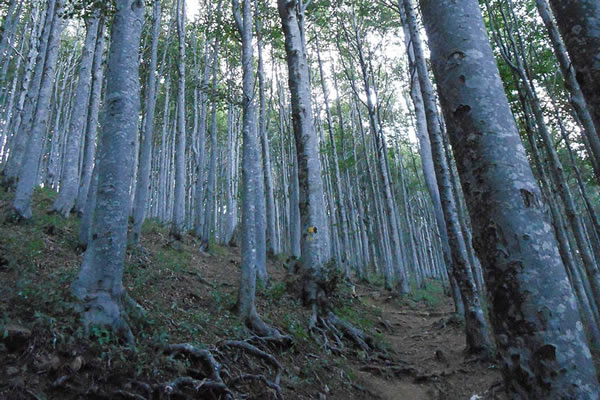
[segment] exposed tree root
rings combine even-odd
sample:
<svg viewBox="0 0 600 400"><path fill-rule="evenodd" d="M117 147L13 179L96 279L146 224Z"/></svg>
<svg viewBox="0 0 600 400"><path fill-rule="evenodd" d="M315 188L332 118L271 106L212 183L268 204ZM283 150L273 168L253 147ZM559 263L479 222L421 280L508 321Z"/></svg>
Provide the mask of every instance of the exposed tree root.
<svg viewBox="0 0 600 400"><path fill-rule="evenodd" d="M185 376L183 377L179 377L169 382L168 382L158 386L162 389L162 392L170 396L175 393L183 394L182 387L189 388L198 393L205 392L211 392L215 394L223 395L227 398L233 398L233 394L223 382L218 382L207 379L200 380Z"/></svg>
<svg viewBox="0 0 600 400"><path fill-rule="evenodd" d="M234 386L242 382L249 381L259 381L269 388L275 391L275 397L278 399L283 399L281 388L278 384L270 381L263 375L251 375L245 374L247 375L242 375L233 379L230 384Z"/></svg>
<svg viewBox="0 0 600 400"><path fill-rule="evenodd" d="M202 361L204 365L209 372L209 377L216 382L223 383L221 376L221 365L216 360L210 351L186 343L184 344L176 344L168 345L165 351L175 356L178 354L183 353L190 355Z"/></svg>
<svg viewBox="0 0 600 400"><path fill-rule="evenodd" d="M316 270L305 265L299 260L292 260L288 266L293 279L288 284L288 288L300 297L304 305L313 308L308 328L311 336L315 341L320 342L323 348L339 355L345 351L344 339L348 340L362 351L369 353L377 350L374 340L361 330L341 319L332 311L334 300L338 295L337 290L338 285L344 278L334 265L326 265Z"/></svg>
<svg viewBox="0 0 600 400"><path fill-rule="evenodd" d="M187 369L189 374L199 377L186 376L177 378L169 382L153 387L154 394L158 388L160 393L169 395L191 390L198 393L209 393L227 398L243 397L237 387L245 383L260 383L269 390L273 398L282 399L280 382L283 369L281 363L266 348L267 344L282 345L282 335L264 337L254 336L246 340L228 340L218 343L216 348L210 350L201 348L188 343L172 344L165 347L164 353L172 357L183 355L199 361L203 367L203 371ZM269 369L269 375L274 375L273 380L263 374L249 373L243 369L264 368L265 364L274 370ZM252 359L264 360L264 364L253 364ZM221 361L217 361L216 355ZM245 358L244 354L250 356Z"/></svg>
<svg viewBox="0 0 600 400"><path fill-rule="evenodd" d="M235 347L244 350L257 357L265 360L277 369L275 382L278 386L282 370L282 366L276 358L270 354L245 341L226 341L222 344L227 347Z"/></svg>
<svg viewBox="0 0 600 400"><path fill-rule="evenodd" d="M256 312L253 312L249 317L245 319L246 326L258 336L256 337L266 337L271 338L272 341L278 340L280 344L286 346L290 346L292 343L292 339L290 336L281 334L278 329L272 327L267 324L260 318Z"/></svg>
<svg viewBox="0 0 600 400"><path fill-rule="evenodd" d="M367 352L376 349L372 338L367 335L361 330L356 328L350 324L342 320L338 317L332 312L329 312L327 319L329 325L340 330L343 334L349 338L362 350Z"/></svg>
<svg viewBox="0 0 600 400"><path fill-rule="evenodd" d="M120 398L134 400L147 400L147 398L141 395L131 392L123 390L117 390L113 392L111 397L116 398Z"/></svg>

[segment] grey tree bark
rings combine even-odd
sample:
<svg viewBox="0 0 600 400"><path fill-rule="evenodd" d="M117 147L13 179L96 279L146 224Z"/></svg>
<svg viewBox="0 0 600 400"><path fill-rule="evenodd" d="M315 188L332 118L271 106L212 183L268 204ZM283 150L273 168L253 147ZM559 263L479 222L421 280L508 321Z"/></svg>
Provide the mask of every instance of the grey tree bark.
<svg viewBox="0 0 600 400"><path fill-rule="evenodd" d="M433 69L438 83L440 98L473 226L474 246L482 264L491 302L493 327L509 396L515 399L546 398L598 398L598 385L590 352L585 340L576 302L558 251L556 240L545 212L539 189L535 181L508 104L477 0L467 0L458 4L452 0L421 0L420 4L431 51Z"/></svg>
<svg viewBox="0 0 600 400"><path fill-rule="evenodd" d="M576 74L576 78L587 103L595 123L596 132L600 134L600 2L596 0L549 0L555 17Z"/></svg>
<svg viewBox="0 0 600 400"><path fill-rule="evenodd" d="M342 235L342 250L343 256L341 260L343 264L346 278L350 277L349 253L350 249L350 241L348 233L349 228L346 207L345 209L344 195L341 187L342 179L339 167L339 162L337 152L337 148L333 131L334 130L329 103L329 95L323 69L323 64L320 53L318 37L316 40L317 55L322 88L324 99L329 137L332 148L332 159L334 170L335 190L336 198L335 196L336 209L341 227L340 231Z"/></svg>
<svg viewBox="0 0 600 400"><path fill-rule="evenodd" d="M442 208L446 224L453 265L452 272L459 286L464 307L465 326L468 351L488 357L487 356L492 347L486 320L480 303L479 294L474 282L474 278L472 274L465 243L457 212L456 200L453 193L449 167L446 158L433 89L428 73L416 17L411 0L403 0L404 8L406 15L415 56L415 60L427 122L433 160Z"/></svg>
<svg viewBox="0 0 600 400"><path fill-rule="evenodd" d="M217 99L213 98L211 106L211 123L209 132L210 136L211 149L206 192L206 206L204 210L204 221L202 239L202 246L204 250L208 249L209 243L214 233L214 215L216 207L215 200L215 196L217 176L216 177L217 157L218 150L217 147ZM212 64L212 81L211 85L213 94L216 92L217 86L219 61L218 57L220 45L220 40L216 38Z"/></svg>
<svg viewBox="0 0 600 400"><path fill-rule="evenodd" d="M100 105L102 97L102 91L104 76L104 59L105 37L104 39L105 25L104 18L102 18L99 24L97 41L92 69L92 82L89 107L87 119L85 139L85 149L80 182L77 200L75 204L75 211L79 213L83 212L88 194L92 178L96 148L96 140L99 118Z"/></svg>
<svg viewBox="0 0 600 400"><path fill-rule="evenodd" d="M259 134L261 143L264 179L266 214L266 233L267 253L274 255L280 253L276 236L276 227L275 220L276 212L275 208L274 189L271 165L271 160L269 140L267 129L267 122L265 92L264 61L263 54L263 29L259 7L260 3L256 0L255 3L255 18L258 60L258 67L257 71L259 86L259 99L260 103L259 120Z"/></svg>
<svg viewBox="0 0 600 400"><path fill-rule="evenodd" d="M39 39L35 55L30 51L30 60L35 59L35 63L32 67L29 76L34 75L29 82L25 74L21 92L22 100L20 102L22 111L18 113L14 124L13 133L14 140L11 149L10 155L7 161L6 166L2 172L4 176L5 183L12 185L16 183L26 150L39 95L42 78L44 74L44 67L46 60L46 54L48 47L48 40L50 36L55 16L56 0L49 0L47 5L45 18L41 25L43 27Z"/></svg>
<svg viewBox="0 0 600 400"><path fill-rule="evenodd" d="M185 115L186 111L185 100L185 76L186 70L185 33L185 0L177 0L177 13L176 13L178 41L178 60L177 64L178 76L178 90L177 101L178 107L175 158L175 182L173 212L173 216L171 228L171 235L180 241L185 225L185 178L186 132Z"/></svg>
<svg viewBox="0 0 600 400"><path fill-rule="evenodd" d="M425 183L434 208L434 214L440 236L443 257L446 268L450 277L449 283L455 306L455 311L461 315L464 315L464 308L461 295L456 281L452 272L453 268L447 230L442 208L437 180L431 152L431 145L427 128L427 123L420 86L418 73L415 66L414 51L403 5L400 0L398 8L403 22L404 35L410 67L410 94L414 109L415 114L416 130L417 137L419 141L419 151Z"/></svg>
<svg viewBox="0 0 600 400"><path fill-rule="evenodd" d="M96 9L86 21L86 33L78 74L78 81L75 93L67 137L67 144L63 154L64 164L61 176L59 193L51 209L65 217L69 217L77 199L80 175L79 171L82 136L85 132L87 117L89 110L93 67L100 16L100 10Z"/></svg>
<svg viewBox="0 0 600 400"><path fill-rule="evenodd" d="M300 264L314 275L331 259L329 237L329 227L327 221L320 161L319 152L318 136L314 129L312 113L312 100L310 90L310 81L303 30L304 7L301 1L278 0L278 9L282 24L285 40L285 44L291 102L292 118L298 162L299 206L301 225L301 255ZM312 278L306 284L305 302L314 307L317 294L317 288Z"/></svg>
<svg viewBox="0 0 600 400"><path fill-rule="evenodd" d="M243 186L242 205L242 269L240 285L238 296L237 311L246 324L260 336L281 336L277 330L266 325L260 318L255 307L255 297L257 272L256 225L256 197L264 194L257 191L257 181L265 179L260 173L260 152L256 122L256 111L254 89L254 68L253 63L252 28L253 24L251 4L253 0L242 0L242 12L238 0L233 0L233 11L237 26L242 38L243 96L242 100L243 110L243 126L242 130L243 140L242 171Z"/></svg>
<svg viewBox="0 0 600 400"><path fill-rule="evenodd" d="M564 44L560 36L558 28L553 20L549 5L546 0L536 0L536 5L539 13L547 29L552 46L565 82L565 86L571 96L569 100L583 128L589 142L592 153L596 160L600 162L600 137L598 136L594 122L576 77L576 74ZM596 176L596 180L600 181L600 176Z"/></svg>
<svg viewBox="0 0 600 400"><path fill-rule="evenodd" d="M149 73L147 83L145 106L145 122L142 135L143 137L142 141L137 184L135 198L136 204L134 209L132 239L133 243L139 243L142 226L146 216L150 185L150 178L152 155L152 139L154 131L154 120L156 104L157 67L158 57L158 44L162 12L160 0L155 0L153 6L153 19L152 34L150 54Z"/></svg>
<svg viewBox="0 0 600 400"><path fill-rule="evenodd" d="M83 322L86 327L95 326L107 326L130 341L134 340L125 319L124 303L129 300L122 283L123 268L127 241L127 222L129 214L129 188L133 167L133 148L134 138L138 131L140 106L139 83L139 47L143 21L143 2L136 0L116 0L116 12L112 22L110 51L108 57L106 99L103 110L105 117L101 132L98 159L98 183L96 203L92 226L92 233L78 277L73 283L72 288L73 294L84 303Z"/></svg>
<svg viewBox="0 0 600 400"><path fill-rule="evenodd" d="M42 144L50 112L50 104L61 37L64 24L62 13L64 6L64 0L57 0L55 6L51 27L49 32L46 56L42 75L40 80L39 93L35 112L28 137L26 151L19 171L17 187L13 204L14 211L22 218L27 219L32 218L31 199L37 182L39 161L42 150Z"/></svg>

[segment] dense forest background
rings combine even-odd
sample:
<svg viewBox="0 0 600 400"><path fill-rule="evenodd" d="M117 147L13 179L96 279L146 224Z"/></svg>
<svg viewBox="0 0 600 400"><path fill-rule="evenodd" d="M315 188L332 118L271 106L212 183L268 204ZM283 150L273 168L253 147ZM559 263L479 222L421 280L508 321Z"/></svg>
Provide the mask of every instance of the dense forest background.
<svg viewBox="0 0 600 400"><path fill-rule="evenodd" d="M323 381L284 384L300 354L321 352L375 375L408 376L432 384L441 378L446 386L413 398L452 398L453 374L433 373L424 359L402 360L396 354L410 338L397 343L393 336L402 330L454 329L461 339L460 350L480 368L500 369L509 398L599 398L596 363L600 344L600 133L600 1L508 0L291 1L120 0L109 2L70 0L8 0L0 3L0 252L2 352L7 385L0 384L0 396L45 398L47 389L59 396L111 398L169 398L176 396L314 398L315 392L289 394L289 386L314 385L319 396L387 397L355 383L328 394ZM84 370L103 369L120 356L123 375L86 388L96 372L82 376L73 360L89 358ZM30 387L12 381L42 362L46 381ZM394 318L427 306L427 318L444 317L427 326ZM484 371L469 396L484 386L491 399L494 375ZM466 358L458 356L450 362L456 372ZM30 357L18 356L28 342Z"/></svg>

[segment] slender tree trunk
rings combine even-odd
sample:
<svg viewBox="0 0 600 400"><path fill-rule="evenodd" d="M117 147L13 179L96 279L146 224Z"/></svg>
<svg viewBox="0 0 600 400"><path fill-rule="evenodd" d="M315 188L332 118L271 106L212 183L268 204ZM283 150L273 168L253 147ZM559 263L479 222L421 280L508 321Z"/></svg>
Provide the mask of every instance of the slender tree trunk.
<svg viewBox="0 0 600 400"><path fill-rule="evenodd" d="M266 207L266 230L267 252L272 255L278 254L279 250L276 239L274 190L271 166L271 161L269 141L266 126L265 80L264 73L263 44L263 30L261 18L261 12L259 8L261 2L255 0L255 21L257 34L258 66L257 74L258 76L260 105L259 118L259 132L262 148L262 154Z"/></svg>
<svg viewBox="0 0 600 400"><path fill-rule="evenodd" d="M34 74L29 83L26 75L23 82L21 94L22 98L20 102L22 111L17 114L17 119L14 125L13 131L14 141L10 148L10 155L3 173L6 183L13 186L16 183L27 147L29 136L31 132L32 123L36 110L38 99L40 92L40 86L44 72L49 39L52 30L55 17L56 0L49 0L47 6L45 18L41 25L43 27L41 32L37 49L37 55L33 55L30 51L30 60L35 60L35 72L29 72ZM30 70L33 71L33 64Z"/></svg>
<svg viewBox="0 0 600 400"><path fill-rule="evenodd" d="M176 143L175 156L175 187L173 209L173 216L171 228L171 235L179 241L182 236L185 224L185 172L186 136L185 115L186 111L185 102L185 74L186 70L185 66L186 62L185 47L185 0L177 0L177 15L176 19L177 23L178 45L178 94L177 101L178 105Z"/></svg>
<svg viewBox="0 0 600 400"><path fill-rule="evenodd" d="M156 91L157 77L156 73L158 58L158 42L159 38L162 12L160 0L155 0L153 7L153 23L150 56L150 60L145 103L145 124L143 129L140 161L135 199L136 203L134 210L133 236L132 239L134 243L138 243L140 238L142 226L146 217L147 205L149 197L152 147L152 140L154 129L154 119L156 104Z"/></svg>
<svg viewBox="0 0 600 400"><path fill-rule="evenodd" d="M211 123L209 131L210 135L211 151L210 155L208 175L206 195L206 206L204 210L204 222L202 238L204 250L207 250L210 241L214 234L213 217L216 207L215 202L216 178L217 148L217 99L213 98L211 106ZM220 42L217 38L215 44L215 48L213 56L212 69L212 91L216 93L218 75L217 77L219 60L218 58Z"/></svg>
<svg viewBox="0 0 600 400"><path fill-rule="evenodd" d="M104 74L104 69L103 64L104 56L105 40L104 36L105 28L104 18L102 18L98 28L99 29L93 65L93 74L89 108L86 127L85 148L80 183L77 200L75 204L75 209L78 213L82 213L87 199L93 172L94 162L96 151L96 142L100 105L102 97L102 89Z"/></svg>
<svg viewBox="0 0 600 400"><path fill-rule="evenodd" d="M39 94L36 109L29 134L26 151L19 173L19 178L13 204L14 211L22 218L27 219L32 218L31 200L37 181L38 165L42 150L43 137L45 133L50 111L50 104L60 43L64 22L62 16L64 5L64 0L57 0L52 21L52 26L49 32L47 50L43 73L40 82Z"/></svg>
<svg viewBox="0 0 600 400"><path fill-rule="evenodd" d="M332 148L332 159L334 170L335 189L336 195L336 209L338 217L338 221L341 225L340 229L342 236L342 250L343 256L341 261L344 267L346 278L350 277L349 255L350 246L349 242L347 213L344 204L344 199L343 192L341 188L341 177L337 152L337 148L333 131L334 130L329 105L329 95L326 84L320 52L318 38L316 44L321 82L324 98L324 102L326 113L328 128L329 138Z"/></svg>
<svg viewBox="0 0 600 400"><path fill-rule="evenodd" d="M243 8L241 16L239 0L233 0L233 8L235 20L242 37L243 98L243 149L242 164L243 184L242 207L242 272L237 306L238 312L248 326L262 336L280 335L276 330L267 326L259 317L255 307L255 299L257 268L256 231L256 197L264 195L257 192L257 181L265 179L260 172L260 153L256 122L256 107L254 101L254 75L252 37L252 13L251 8L252 0L242 0Z"/></svg>
<svg viewBox="0 0 600 400"><path fill-rule="evenodd" d="M59 194L51 209L67 218L74 207L77 198L80 178L79 170L81 147L81 139L86 129L86 123L89 110L93 68L100 16L100 10L94 10L92 15L86 21L86 34L78 74L78 81L71 113L71 118L67 135L67 145L63 157L65 165L62 171Z"/></svg>
<svg viewBox="0 0 600 400"><path fill-rule="evenodd" d="M583 128L590 145L592 152L591 156L595 157L596 163L600 162L600 138L597 133L594 122L576 77L575 71L567 53L564 43L561 38L557 27L552 17L550 9L546 0L536 0L536 5L539 13L548 31L549 37L562 74L565 82L565 86L570 95L570 102ZM597 181L600 182L600 176L596 176Z"/></svg>

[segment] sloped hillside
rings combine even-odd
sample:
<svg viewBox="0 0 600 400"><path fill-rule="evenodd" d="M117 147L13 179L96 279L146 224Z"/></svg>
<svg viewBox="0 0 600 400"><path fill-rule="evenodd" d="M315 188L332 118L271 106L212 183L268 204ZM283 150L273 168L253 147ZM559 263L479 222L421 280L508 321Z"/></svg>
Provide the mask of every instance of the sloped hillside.
<svg viewBox="0 0 600 400"><path fill-rule="evenodd" d="M27 223L16 223L8 217L9 193L0 195L0 399L81 399L218 398L230 395L235 398L342 399L443 399L498 398L500 377L494 365L464 358L462 351L464 344L460 321L452 316L449 300L435 284L407 299L398 299L367 282L353 287L340 283L335 302L337 315L370 333L380 350L373 354L367 354L356 349L341 337L341 352L327 350L307 332L309 315L287 288L292 277L287 276L284 260L269 261L270 284L259 291L257 307L266 321L292 336L294 344L285 347L256 338L240 322L230 310L235 303L239 277L240 259L237 250L213 245L209 254L199 254L194 237L186 236L182 243L170 241L167 229L152 221L146 222L141 248L128 251L124 282L130 294L145 309L144 314L130 314L136 342L136 348L121 345L108 331L96 329L86 335L78 322L77 305L70 296L69 286L77 271L83 251L77 244L78 221L44 213L55 197L53 192L38 189L35 196L35 219ZM212 374L201 354L203 349L211 350L228 391L202 385ZM195 345L173 348L174 343Z"/></svg>

